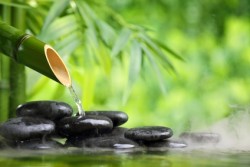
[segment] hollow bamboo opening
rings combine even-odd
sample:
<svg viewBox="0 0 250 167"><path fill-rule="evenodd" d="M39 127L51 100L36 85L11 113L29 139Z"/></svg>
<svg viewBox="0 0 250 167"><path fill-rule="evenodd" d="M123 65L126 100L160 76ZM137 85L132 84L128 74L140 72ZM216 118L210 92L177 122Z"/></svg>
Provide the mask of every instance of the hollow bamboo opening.
<svg viewBox="0 0 250 167"><path fill-rule="evenodd" d="M71 86L71 79L68 71L63 61L60 57L58 53L50 46L48 45L46 45L44 46L46 58L51 69L54 74L59 81L59 82L63 84L64 86L69 87Z"/></svg>

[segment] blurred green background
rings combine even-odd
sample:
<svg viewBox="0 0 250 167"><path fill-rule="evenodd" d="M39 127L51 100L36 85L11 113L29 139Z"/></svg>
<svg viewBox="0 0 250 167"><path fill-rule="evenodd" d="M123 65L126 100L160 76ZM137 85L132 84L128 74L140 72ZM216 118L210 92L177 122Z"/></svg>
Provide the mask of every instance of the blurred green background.
<svg viewBox="0 0 250 167"><path fill-rule="evenodd" d="M250 0L159 0L155 1L145 0L62 0L58 1L48 0L0 0L1 8L1 19L15 26L16 22L21 20L23 24L20 28L53 46L60 54L68 67L73 81L73 86L81 99L85 110L123 110L129 115L129 120L124 126L131 127L149 125L158 125L169 126L177 133L186 130L195 130L202 129L231 114L237 106L248 107L250 100L250 14ZM25 97L16 103L35 100L55 100L70 103L76 112L76 107L67 88L27 68L26 69ZM13 81L8 81L9 75L6 65L7 58L0 56L1 68L0 75L1 87L0 92L3 99L7 99L13 88L6 86ZM7 101L1 100L0 109L2 121L7 119L10 108ZM24 15L13 15L18 10L23 11Z"/></svg>

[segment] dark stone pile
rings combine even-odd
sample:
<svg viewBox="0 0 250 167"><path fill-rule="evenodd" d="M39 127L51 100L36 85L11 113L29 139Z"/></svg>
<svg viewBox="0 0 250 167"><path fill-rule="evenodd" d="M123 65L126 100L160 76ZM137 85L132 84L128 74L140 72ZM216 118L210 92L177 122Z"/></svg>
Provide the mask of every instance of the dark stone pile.
<svg viewBox="0 0 250 167"><path fill-rule="evenodd" d="M128 129L119 126L127 122L128 118L126 113L119 111L87 111L85 116L72 116L73 111L72 107L65 103L53 101L35 101L33 102L29 102L18 106L16 110L17 117L0 124L0 148L10 148L33 149L53 149L69 147L92 148L104 148L123 149L143 147L150 148L182 148L187 146L187 144L181 140L177 141L169 139L174 134L171 128L159 126L150 126ZM190 137L196 134L186 133L181 136L183 139L188 138L194 140L202 140L207 139L200 136L198 139ZM210 135L206 134L214 143L218 139L216 135ZM53 139L57 138L66 138L66 142L62 144Z"/></svg>

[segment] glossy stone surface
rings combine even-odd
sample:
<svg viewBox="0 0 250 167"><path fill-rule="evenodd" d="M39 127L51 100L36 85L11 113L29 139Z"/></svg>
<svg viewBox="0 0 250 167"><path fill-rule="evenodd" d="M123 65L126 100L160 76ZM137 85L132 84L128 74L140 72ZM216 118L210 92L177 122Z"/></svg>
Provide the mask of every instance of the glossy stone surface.
<svg viewBox="0 0 250 167"><path fill-rule="evenodd" d="M52 120L56 120L60 119L64 117L68 117L72 115L73 111L72 107L66 103L62 102L52 101L31 101L33 102L28 102L20 105L17 107L16 112L17 116L27 116L44 118Z"/></svg>
<svg viewBox="0 0 250 167"><path fill-rule="evenodd" d="M198 143L218 143L220 140L220 135L215 133L203 132L182 132L184 133L180 134L180 138L185 141L187 142Z"/></svg>
<svg viewBox="0 0 250 167"><path fill-rule="evenodd" d="M29 140L17 142L16 147L17 148L21 149L38 150L43 150L54 149L58 149L63 148L63 145L61 143L51 140L34 139L33 140Z"/></svg>
<svg viewBox="0 0 250 167"><path fill-rule="evenodd" d="M55 125L52 121L40 118L28 117L16 117L18 118L13 118L2 124L0 128L0 135L9 140L23 140L36 138L40 138L52 133L55 129Z"/></svg>
<svg viewBox="0 0 250 167"><path fill-rule="evenodd" d="M100 133L107 132L111 131L113 127L113 123L112 122L109 118L101 116L75 116L73 117L66 117L60 120L57 125L57 129L60 134L66 136L71 136L84 135L86 134L87 136L92 133L96 134Z"/></svg>
<svg viewBox="0 0 250 167"><path fill-rule="evenodd" d="M170 138L173 134L172 129L168 128L169 127L155 126L145 126L147 127L142 127L134 128L127 130L124 135L126 136L124 137L134 140L151 141L156 141L165 139Z"/></svg>
<svg viewBox="0 0 250 167"><path fill-rule="evenodd" d="M83 140L76 140L67 141L68 144L69 142L73 145L77 147L87 147L94 148L96 147L101 148L105 148L122 149L126 149L138 147L138 144L131 140L124 138L120 137L116 137L112 136L113 137L104 137L90 138Z"/></svg>
<svg viewBox="0 0 250 167"><path fill-rule="evenodd" d="M160 147L163 148L161 147L174 148L183 148L187 147L187 144L186 143L182 141L172 140L166 139L168 140L163 140L151 142L144 142L144 145L148 147L156 147L156 148Z"/></svg>
<svg viewBox="0 0 250 167"><path fill-rule="evenodd" d="M113 123L113 126L118 126L124 124L126 121L127 123L128 117L129 116L125 113L120 111L86 111L86 115L94 115L105 116L111 119Z"/></svg>

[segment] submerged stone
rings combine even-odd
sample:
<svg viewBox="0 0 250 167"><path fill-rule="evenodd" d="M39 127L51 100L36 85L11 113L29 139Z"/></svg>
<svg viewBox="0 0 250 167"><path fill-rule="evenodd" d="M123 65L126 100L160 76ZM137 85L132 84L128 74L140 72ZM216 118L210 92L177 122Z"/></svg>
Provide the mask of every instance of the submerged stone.
<svg viewBox="0 0 250 167"><path fill-rule="evenodd" d="M111 119L113 123L113 126L118 126L124 124L126 121L127 123L128 117L128 116L125 112L117 111L86 111L86 115L94 115L105 116Z"/></svg>
<svg viewBox="0 0 250 167"><path fill-rule="evenodd" d="M124 135L125 135L125 137L133 140L150 141L156 141L165 139L170 138L173 134L172 129L168 128L169 127L155 126L145 126L147 127L142 127L134 128L127 130Z"/></svg>
<svg viewBox="0 0 250 167"><path fill-rule="evenodd" d="M112 122L109 118L101 116L76 116L72 117L66 117L60 120L57 125L58 132L62 135L67 137L68 136L87 135L87 136L93 133L96 134L111 131L113 127L113 123Z"/></svg>
<svg viewBox="0 0 250 167"><path fill-rule="evenodd" d="M187 142L198 143L218 143L220 140L220 135L216 133L202 132L183 132L179 137L183 140Z"/></svg>
<svg viewBox="0 0 250 167"><path fill-rule="evenodd" d="M144 142L144 145L148 147L152 147L159 148L159 147L161 148L165 147L170 148L183 148L187 147L187 144L186 143L182 141L178 141L172 140L166 139L168 140L163 140L151 142Z"/></svg>
<svg viewBox="0 0 250 167"><path fill-rule="evenodd" d="M72 107L66 103L62 102L52 101L31 101L33 102L28 102L20 105L17 107L16 112L17 116L24 116L39 117L48 119L52 120L56 120L60 119L64 117L68 117L72 115L73 111Z"/></svg>
<svg viewBox="0 0 250 167"><path fill-rule="evenodd" d="M63 147L64 146L60 143L56 141L52 140L32 139L34 140L30 140L22 141L17 142L16 147L17 148L23 149L36 150L42 150L55 149L59 149Z"/></svg>
<svg viewBox="0 0 250 167"><path fill-rule="evenodd" d="M121 149L126 149L138 147L138 144L131 140L125 138L119 137L110 136L112 137L105 136L107 137L104 137L90 138L83 140L71 140L67 141L67 143L71 143L73 146L80 147L100 148L104 148Z"/></svg>
<svg viewBox="0 0 250 167"><path fill-rule="evenodd" d="M9 140L24 140L36 138L40 138L46 135L50 134L55 130L55 126L53 122L52 121L41 118L27 117L16 117L18 118L13 118L2 124L0 128L0 135Z"/></svg>

